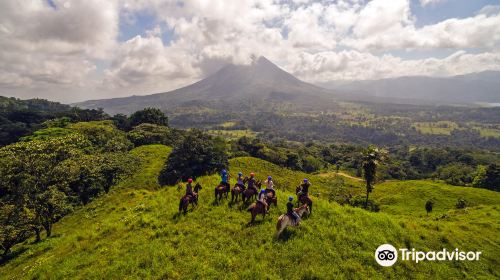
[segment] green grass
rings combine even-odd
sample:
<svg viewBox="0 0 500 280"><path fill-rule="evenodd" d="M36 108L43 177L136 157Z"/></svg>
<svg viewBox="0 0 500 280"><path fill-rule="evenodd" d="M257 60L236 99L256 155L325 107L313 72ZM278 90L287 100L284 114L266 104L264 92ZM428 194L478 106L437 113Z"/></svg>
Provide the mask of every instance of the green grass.
<svg viewBox="0 0 500 280"><path fill-rule="evenodd" d="M381 213L374 213L329 202L320 195L333 189L330 183L336 176L307 175L313 183L313 191L321 194L315 198L314 214L298 228L288 229L281 240L274 239L276 217L284 211L284 200L306 174L285 169L264 161L252 158L237 158L230 161L230 173L255 171L260 179L272 173L278 188L279 207L271 209L271 217L248 226L250 215L239 204L231 205L225 200L219 205L213 205L213 188L218 182L217 176L207 176L197 180L205 187L200 193L200 205L186 215L177 215L178 200L184 192L174 187L160 188L155 179L171 149L156 145L137 148L131 152L144 160L137 174L118 185L109 193L61 220L54 227L54 236L34 245L29 241L14 248L15 258L0 267L0 278L5 279L269 279L379 279L437 278L446 279L471 278L499 278L500 262L498 194L487 191L450 186L425 181L389 182L376 186L373 196L383 202ZM419 250L438 250L442 248L483 251L481 262L424 262L420 263L400 262L388 269L377 265L373 256L375 249L382 243L390 243L397 247L413 247ZM420 213L427 195L440 195L451 197L437 200L434 214L428 217ZM452 205L457 195L476 203L474 207L463 210L454 210Z"/></svg>

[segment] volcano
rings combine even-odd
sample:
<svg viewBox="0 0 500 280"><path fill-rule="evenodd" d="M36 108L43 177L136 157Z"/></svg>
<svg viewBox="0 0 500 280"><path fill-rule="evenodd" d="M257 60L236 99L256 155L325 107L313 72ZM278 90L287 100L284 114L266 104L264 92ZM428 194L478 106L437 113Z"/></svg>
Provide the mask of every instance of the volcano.
<svg viewBox="0 0 500 280"><path fill-rule="evenodd" d="M255 58L250 65L238 65L230 64L223 67L213 74L191 85L168 92L149 95L86 101L75 104L76 106L89 109L102 108L109 114L123 113L128 114L146 107L153 107L168 110L174 108L194 106L201 104L213 104L222 103L227 107L234 103L238 103L250 101L257 101L273 103L289 103L298 106L321 102L321 100L332 100L334 95L328 90L302 81L280 68L264 57Z"/></svg>

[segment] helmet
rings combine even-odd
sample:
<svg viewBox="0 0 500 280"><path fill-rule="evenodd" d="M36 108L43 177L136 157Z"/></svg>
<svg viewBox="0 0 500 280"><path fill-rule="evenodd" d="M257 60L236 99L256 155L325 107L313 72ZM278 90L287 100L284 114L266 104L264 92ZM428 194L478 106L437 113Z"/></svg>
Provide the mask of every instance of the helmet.
<svg viewBox="0 0 500 280"><path fill-rule="evenodd" d="M223 174L226 174L227 172L224 168L222 171Z"/></svg>
<svg viewBox="0 0 500 280"><path fill-rule="evenodd" d="M272 180L272 177L270 176L268 176L268 180Z"/></svg>
<svg viewBox="0 0 500 280"><path fill-rule="evenodd" d="M193 181L192 177L191 179L190 177L188 180L188 183L192 183Z"/></svg>
<svg viewBox="0 0 500 280"><path fill-rule="evenodd" d="M288 200L291 201L293 200L293 197L291 196L289 196Z"/></svg>
<svg viewBox="0 0 500 280"><path fill-rule="evenodd" d="M244 173L240 172L239 171L238 176L242 176L243 174Z"/></svg>
<svg viewBox="0 0 500 280"><path fill-rule="evenodd" d="M265 189L261 189L260 192L261 193L265 193Z"/></svg>
<svg viewBox="0 0 500 280"><path fill-rule="evenodd" d="M308 183L308 179L304 178L306 179L303 179L304 184L305 183Z"/></svg>
<svg viewBox="0 0 500 280"><path fill-rule="evenodd" d="M250 176L253 177L256 175L252 172L251 174L250 172Z"/></svg>

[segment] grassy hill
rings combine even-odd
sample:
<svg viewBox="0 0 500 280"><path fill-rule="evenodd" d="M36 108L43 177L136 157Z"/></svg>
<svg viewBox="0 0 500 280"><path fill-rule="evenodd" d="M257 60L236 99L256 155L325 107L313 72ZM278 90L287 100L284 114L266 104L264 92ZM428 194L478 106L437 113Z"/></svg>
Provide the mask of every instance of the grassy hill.
<svg viewBox="0 0 500 280"><path fill-rule="evenodd" d="M250 216L240 204L232 205L225 201L219 205L213 205L213 188L218 182L217 176L207 176L197 180L205 187L200 193L200 206L186 215L177 215L178 200L184 191L174 187L160 188L155 180L171 148L159 145L138 147L131 152L142 158L142 164L137 174L116 186L109 193L61 220L54 228L54 236L34 245L29 241L14 247L15 258L0 266L0 279L170 279L174 278L191 279L328 279L445 278L500 278L499 210L500 194L482 190L448 186L443 184L424 181L390 182L375 186L374 197L381 202L381 213L374 213L329 202L325 194L336 191L341 181L348 191L359 192L363 189L358 181L333 175L307 175L313 183L315 208L311 217L303 221L301 227L287 230L282 240L274 240L276 218L285 210L284 202L305 174L284 169L264 161L252 158L237 158L230 161L231 173L255 171L260 179L272 174L278 189L279 207L271 209L271 217L248 226ZM390 243L397 247L413 247L419 250L439 250L443 248L484 251L480 262L424 262L420 263L400 262L388 268L378 266L373 257L375 249L383 243ZM427 218L423 206L428 196L436 199L435 211ZM468 200L473 206L463 210L455 210L453 206L458 196Z"/></svg>

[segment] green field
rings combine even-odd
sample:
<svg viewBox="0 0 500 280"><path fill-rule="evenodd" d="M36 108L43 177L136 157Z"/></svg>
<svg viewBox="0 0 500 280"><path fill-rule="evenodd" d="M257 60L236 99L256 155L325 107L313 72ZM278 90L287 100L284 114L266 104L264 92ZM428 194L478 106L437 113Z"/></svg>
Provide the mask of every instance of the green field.
<svg viewBox="0 0 500 280"><path fill-rule="evenodd" d="M0 266L0 278L5 279L272 279L400 279L418 278L447 279L471 278L494 279L500 277L500 214L499 210L500 194L490 191L452 186L426 181L387 182L376 186L372 196L381 204L381 212L375 213L330 202L324 197L324 193L335 192L338 185L331 183L342 179L348 192L362 192L362 182L335 174L309 175L284 169L270 163L250 157L231 159L230 173L255 171L260 179L272 174L278 189L279 207L271 209L271 216L262 221L260 216L254 225L249 225L250 215L241 204L231 205L225 200L219 205L213 204L213 188L218 182L217 176L206 176L198 180L204 188L200 193L200 205L186 215L177 214L178 200L184 192L176 187L160 187L155 180L171 148L159 145L137 147L131 152L143 158L138 173L113 188L109 193L68 215L55 225L52 237L34 245L31 240L14 247L14 258ZM382 243L390 243L397 247L415 248L419 250L439 250L443 248L482 251L482 259L478 262L399 262L388 269L377 265L373 256L375 249ZM314 212L299 228L288 229L280 240L274 238L276 218L285 210L284 201L305 175L313 182ZM426 216L423 203L430 198L436 199L434 212ZM472 206L463 210L455 210L454 204L458 198L465 198Z"/></svg>

